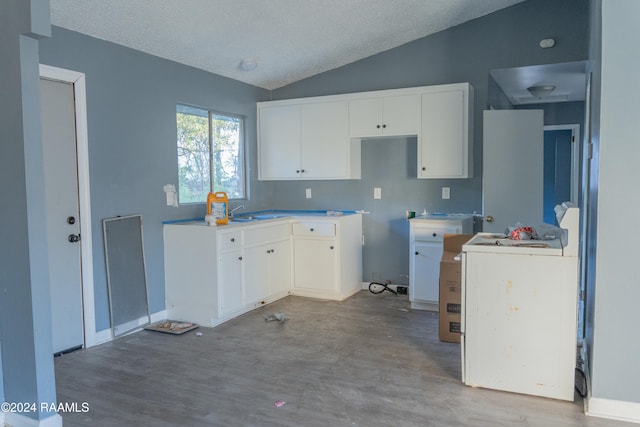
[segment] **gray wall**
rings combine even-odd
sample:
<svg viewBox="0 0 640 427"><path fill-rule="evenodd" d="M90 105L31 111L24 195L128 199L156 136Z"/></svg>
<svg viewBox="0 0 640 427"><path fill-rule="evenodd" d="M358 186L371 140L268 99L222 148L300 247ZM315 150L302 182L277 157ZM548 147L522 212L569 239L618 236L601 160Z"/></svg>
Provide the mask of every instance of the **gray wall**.
<svg viewBox="0 0 640 427"><path fill-rule="evenodd" d="M591 198L590 203L597 203L597 227L593 229L597 237L595 252L595 283L590 326L592 397L640 403L640 371L636 368L640 346L636 325L640 324L640 312L637 308L640 292L638 283L636 243L640 240L640 229L634 226L640 207L637 185L640 180L640 169L637 164L640 153L637 135L637 123L640 116L640 105L638 101L637 71L640 67L640 56L628 53L636 51L640 30L637 25L640 14L640 3L635 0L595 1L595 8L601 7L601 40L594 40L594 59L600 66L595 77L594 98L599 98L594 104L593 115L594 129L592 141L597 145L597 165L592 183L597 189L597 198ZM634 413L638 417L638 405Z"/></svg>
<svg viewBox="0 0 640 427"><path fill-rule="evenodd" d="M588 57L587 25L588 21L588 3L582 0L531 0L368 58L273 91L273 99L280 99L468 81L475 88L474 123L474 178L459 180L417 180L415 170L415 143L405 140L363 142L363 176L361 182L292 182L275 184L274 204L295 207L305 206L311 203L318 208L340 207L371 210L364 220L365 243L363 264L365 281L377 278L398 281L408 273L408 224L402 220L405 210L444 212L480 213L482 209L481 185L482 165L482 112L489 104L489 73L492 69L584 60ZM552 36L558 41L554 49L540 49L539 40ZM451 200L441 200L441 186L451 187ZM313 188L313 202L304 201L304 188ZM373 187L382 187L382 200L373 200ZM382 277L375 277L373 273L380 273Z"/></svg>
<svg viewBox="0 0 640 427"><path fill-rule="evenodd" d="M0 197L2 204L0 211L0 338L2 350L1 399L10 402L56 402L51 338L48 266L43 189L44 182L38 77L38 39L50 33L48 2L4 1L0 4L0 85L0 126L1 132L0 153ZM19 414L27 418L43 419L51 417L53 413L38 411ZM16 415L8 414L7 419Z"/></svg>
<svg viewBox="0 0 640 427"><path fill-rule="evenodd" d="M175 104L179 102L247 116L247 148L250 182L250 200L244 202L247 210L271 208L320 209L364 209L373 213L365 217L364 280L381 279L406 282L408 270L408 227L403 219L405 210L472 213L481 211L481 122L475 119L475 178L466 180L417 180L415 168L416 139L393 139L392 147L380 141L363 142L363 179L358 181L258 182L255 129L255 102L261 100L468 81L475 87L475 114L477 119L487 104L489 70L498 68L578 60L586 58L586 9L581 1L556 2L545 0L531 0L522 4L275 91L271 94L264 90L54 26L53 36L40 44L41 63L82 72L86 75L93 243L96 331L110 327L102 234L102 219L141 212L144 220L144 237L151 313L164 309L164 275L161 223L165 220L203 216L204 205L166 208L163 185L177 182L175 142ZM541 50L536 43L553 33L559 41L556 49ZM451 201L440 200L440 187L451 186ZM382 187L383 199L373 201L373 187ZM304 199L304 188L312 188L313 199Z"/></svg>
<svg viewBox="0 0 640 427"><path fill-rule="evenodd" d="M177 184L176 135L176 103L184 103L246 116L247 122L246 133L251 181L251 207L262 208L268 206L270 195L269 185L257 186L255 180L257 165L255 149L255 129L256 101L268 99L268 91L255 87L54 26L52 37L40 43L41 63L85 73L86 81L92 223L96 326L97 331L110 328L102 227L102 220L119 215L142 214L150 309L152 313L165 309L162 221L205 216L205 204L167 208L163 185Z"/></svg>

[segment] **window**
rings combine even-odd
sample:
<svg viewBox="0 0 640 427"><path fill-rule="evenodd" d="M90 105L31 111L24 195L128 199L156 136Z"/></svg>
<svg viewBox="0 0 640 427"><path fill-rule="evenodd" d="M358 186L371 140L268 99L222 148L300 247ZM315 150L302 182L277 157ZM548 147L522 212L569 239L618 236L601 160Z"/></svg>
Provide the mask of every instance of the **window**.
<svg viewBox="0 0 640 427"><path fill-rule="evenodd" d="M241 117L178 104L176 110L177 135L178 177L178 192L180 204L198 203L205 203L209 192L225 191L230 199L240 199L245 198L245 178L243 149L244 135L244 121Z"/></svg>

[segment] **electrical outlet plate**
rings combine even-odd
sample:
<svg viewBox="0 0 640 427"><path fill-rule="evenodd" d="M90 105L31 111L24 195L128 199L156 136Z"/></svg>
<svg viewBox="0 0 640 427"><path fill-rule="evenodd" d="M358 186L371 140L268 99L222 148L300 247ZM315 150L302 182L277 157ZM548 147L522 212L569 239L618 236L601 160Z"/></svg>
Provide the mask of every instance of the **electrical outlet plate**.
<svg viewBox="0 0 640 427"><path fill-rule="evenodd" d="M305 194L307 199L311 199L312 198L311 189L307 188L306 190L305 188Z"/></svg>
<svg viewBox="0 0 640 427"><path fill-rule="evenodd" d="M450 187L442 187L442 199L450 199Z"/></svg>
<svg viewBox="0 0 640 427"><path fill-rule="evenodd" d="M374 199L381 199L381 188L377 187L375 188L374 189Z"/></svg>

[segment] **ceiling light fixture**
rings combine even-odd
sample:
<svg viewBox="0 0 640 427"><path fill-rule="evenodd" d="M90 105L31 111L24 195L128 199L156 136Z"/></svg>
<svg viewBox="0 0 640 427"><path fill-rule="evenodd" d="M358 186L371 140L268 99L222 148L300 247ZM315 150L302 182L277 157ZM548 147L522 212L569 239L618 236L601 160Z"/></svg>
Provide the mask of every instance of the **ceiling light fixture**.
<svg viewBox="0 0 640 427"><path fill-rule="evenodd" d="M555 46L555 39L553 38L546 38L548 39L543 39L539 42L539 46L542 48L551 48Z"/></svg>
<svg viewBox="0 0 640 427"><path fill-rule="evenodd" d="M251 71L256 69L258 65L257 61L255 59L251 58L245 58L240 62L239 67L241 70L246 71Z"/></svg>
<svg viewBox="0 0 640 427"><path fill-rule="evenodd" d="M538 98L543 98L549 96L556 88L556 86L552 85L535 85L537 86L532 86L527 88L527 89L532 96Z"/></svg>

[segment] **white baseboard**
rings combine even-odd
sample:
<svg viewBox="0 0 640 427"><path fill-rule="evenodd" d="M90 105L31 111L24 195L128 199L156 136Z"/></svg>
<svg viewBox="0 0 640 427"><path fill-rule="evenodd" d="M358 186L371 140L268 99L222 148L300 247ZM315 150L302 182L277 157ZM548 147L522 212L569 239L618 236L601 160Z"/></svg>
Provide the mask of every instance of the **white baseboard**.
<svg viewBox="0 0 640 427"><path fill-rule="evenodd" d="M96 332L95 337L95 341L94 345L98 345L103 344L112 340L112 336L111 329L107 329L100 331Z"/></svg>
<svg viewBox="0 0 640 427"><path fill-rule="evenodd" d="M635 423L640 423L640 403L636 402L630 402L607 399L590 397L588 398L586 415L596 417Z"/></svg>
<svg viewBox="0 0 640 427"><path fill-rule="evenodd" d="M98 345L103 344L112 340L113 338L111 329L107 329L100 331L96 332L94 345ZM150 323L152 323L167 319L167 309L156 312L150 315ZM146 315L145 317L132 321L136 325L127 325L130 327L141 325L146 323ZM135 331L139 329L133 329L129 332Z"/></svg>
<svg viewBox="0 0 640 427"><path fill-rule="evenodd" d="M16 413L6 413L5 416L4 422L7 426L16 427L62 427L63 425L62 418L59 414L55 414L42 420L38 420L24 416L24 415ZM1 417L0 421L2 421Z"/></svg>
<svg viewBox="0 0 640 427"><path fill-rule="evenodd" d="M150 322L153 323L168 319L168 317L167 310L165 309L150 315Z"/></svg>

